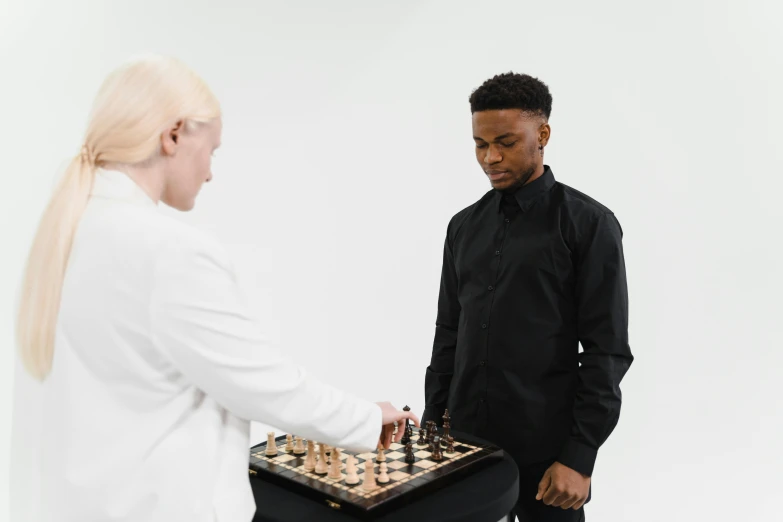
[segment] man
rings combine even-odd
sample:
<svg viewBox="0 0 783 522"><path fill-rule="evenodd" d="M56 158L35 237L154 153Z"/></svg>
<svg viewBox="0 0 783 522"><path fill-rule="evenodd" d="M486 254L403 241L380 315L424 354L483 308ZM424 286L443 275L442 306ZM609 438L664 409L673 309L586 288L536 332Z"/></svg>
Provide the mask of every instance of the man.
<svg viewBox="0 0 783 522"><path fill-rule="evenodd" d="M532 76L509 73L488 80L469 97L477 159L493 188L478 201L455 215L447 227L432 359L426 372L424 421L438 421L448 406L455 430L474 434L498 444L514 458L520 469L520 496L514 512L520 521L584 521L583 504L590 500L590 482L598 450L618 423L621 401L620 382L633 360L628 343L628 302L621 226L611 211L595 200L555 180L552 170L542 162L549 137L552 98L546 85Z"/></svg>

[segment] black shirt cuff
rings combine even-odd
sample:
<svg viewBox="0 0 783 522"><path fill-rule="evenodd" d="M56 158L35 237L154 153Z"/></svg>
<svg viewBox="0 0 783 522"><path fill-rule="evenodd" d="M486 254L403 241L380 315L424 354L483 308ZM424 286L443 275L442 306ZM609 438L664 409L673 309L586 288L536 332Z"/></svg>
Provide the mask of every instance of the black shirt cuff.
<svg viewBox="0 0 783 522"><path fill-rule="evenodd" d="M597 455L597 450L573 439L569 439L559 457L558 462L587 476L592 476L595 462Z"/></svg>

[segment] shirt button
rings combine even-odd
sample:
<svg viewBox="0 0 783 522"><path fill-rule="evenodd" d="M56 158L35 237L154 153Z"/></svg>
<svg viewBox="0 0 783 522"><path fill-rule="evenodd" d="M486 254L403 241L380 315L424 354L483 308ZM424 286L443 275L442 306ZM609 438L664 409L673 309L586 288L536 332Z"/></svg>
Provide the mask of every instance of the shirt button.
<svg viewBox="0 0 783 522"><path fill-rule="evenodd" d="M486 361L482 360L480 363L481 366L485 366L486 365Z"/></svg>
<svg viewBox="0 0 783 522"><path fill-rule="evenodd" d="M482 329L486 329L487 328L487 324L485 323L483 324L482 325Z"/></svg>
<svg viewBox="0 0 783 522"><path fill-rule="evenodd" d="M486 401L482 398L480 400L479 398L479 403L482 404Z"/></svg>
<svg viewBox="0 0 783 522"><path fill-rule="evenodd" d="M508 219L507 217L505 220L506 223L509 223L510 221L509 217Z"/></svg>
<svg viewBox="0 0 783 522"><path fill-rule="evenodd" d="M489 291L491 291L495 288L494 287L490 285L488 288Z"/></svg>
<svg viewBox="0 0 783 522"><path fill-rule="evenodd" d="M496 256L500 255L501 251L500 253L500 250L496 250L495 253Z"/></svg>

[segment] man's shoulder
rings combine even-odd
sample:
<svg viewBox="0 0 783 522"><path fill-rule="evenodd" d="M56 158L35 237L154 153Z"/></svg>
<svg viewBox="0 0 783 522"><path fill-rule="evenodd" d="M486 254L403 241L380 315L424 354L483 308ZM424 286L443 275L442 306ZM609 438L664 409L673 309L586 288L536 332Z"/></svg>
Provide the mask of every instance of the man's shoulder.
<svg viewBox="0 0 783 522"><path fill-rule="evenodd" d="M612 210L594 198L570 186L557 181L555 189L559 196L559 203L564 206L575 210L579 210L585 213L591 214L597 217L602 215L613 214Z"/></svg>

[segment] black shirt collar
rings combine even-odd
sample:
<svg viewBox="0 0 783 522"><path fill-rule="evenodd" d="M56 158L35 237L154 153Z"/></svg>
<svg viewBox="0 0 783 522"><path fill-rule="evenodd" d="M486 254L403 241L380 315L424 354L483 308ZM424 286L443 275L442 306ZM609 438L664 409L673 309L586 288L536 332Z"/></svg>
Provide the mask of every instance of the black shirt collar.
<svg viewBox="0 0 783 522"><path fill-rule="evenodd" d="M504 198L508 201L515 200L519 206L521 210L525 211L529 208L538 196L547 191L555 184L554 174L548 165L544 165L544 172L540 177L529 183L517 189L511 194L496 190L495 195L498 212L502 210Z"/></svg>

